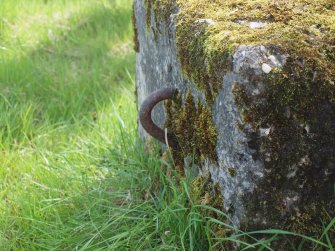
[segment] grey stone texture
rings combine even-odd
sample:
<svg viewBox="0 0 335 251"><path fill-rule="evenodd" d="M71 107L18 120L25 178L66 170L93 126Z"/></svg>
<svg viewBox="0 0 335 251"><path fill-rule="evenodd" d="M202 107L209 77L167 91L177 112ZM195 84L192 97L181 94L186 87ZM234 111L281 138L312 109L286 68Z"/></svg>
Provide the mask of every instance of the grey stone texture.
<svg viewBox="0 0 335 251"><path fill-rule="evenodd" d="M300 161L292 166L291 170L287 175L287 180L282 185L276 185L276 189L283 189L277 192L281 195L282 206L282 214L276 219L270 217L271 213L266 205L271 202L271 194L266 195L264 191L264 185L269 173L277 171L266 168L267 162L271 162L272 154L265 149L260 149L252 146L253 135L260 139L268 137L274 130L273 125L262 126L256 131L253 127L243 120L242 111L238 106L233 91L236 84L243 85L256 102L262 102L261 95L265 90L262 76L269 74L276 69L286 64L287 55L275 55L262 45L256 46L241 45L236 51L232 58L232 65L231 72L222 72L222 87L212 106L213 120L217 130L218 138L216 150L218 158L217 165L208 161L205 169L199 173L209 171L214 182L219 184L224 198L224 207L234 225L238 227L246 226L255 229L259 229L271 227L282 227L282 222L291 215L292 209L298 216L302 206L302 193L298 186L285 186L286 183L293 183L297 173L297 167L309 158L301 155ZM152 15L152 27L146 28L146 10L143 0L135 0L135 8L136 24L138 31L139 51L137 55L137 75L136 82L139 106L150 93L163 87L176 87L185 95L186 90L190 89L193 95L203 100L204 96L186 76L182 74L176 46L174 14L171 14L169 22L155 23L155 19ZM158 125L163 126L165 118L163 106L159 106L152 115ZM328 167L325 171L329 177L334 175L334 161L330 158L327 163ZM139 127L140 135L145 138L149 136ZM256 28L265 24L253 23L251 28ZM314 206L318 205L317 198L311 198L309 202L314 200ZM257 158L260 152L269 158ZM232 176L228 169L234 169L236 173ZM259 80L256 85L251 83L255 78ZM330 155L334 154L334 149L330 148ZM159 27L160 33L152 32ZM334 190L326 192L334 194ZM308 134L308 125L305 126ZM303 179L300 173L299 180Z"/></svg>

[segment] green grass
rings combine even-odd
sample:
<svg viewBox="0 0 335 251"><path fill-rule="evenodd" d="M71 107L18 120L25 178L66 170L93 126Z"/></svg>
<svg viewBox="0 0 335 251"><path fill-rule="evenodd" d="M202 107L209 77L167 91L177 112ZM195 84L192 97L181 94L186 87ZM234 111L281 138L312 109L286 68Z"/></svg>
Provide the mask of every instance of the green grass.
<svg viewBox="0 0 335 251"><path fill-rule="evenodd" d="M240 243L239 250L272 250L269 242L277 236L298 235L277 230L267 230L255 233L245 233L231 227L224 214L213 208L197 203L195 198L190 196L190 180L176 181L163 170L174 169L167 163L160 159L158 150L150 155L146 154L143 146L137 136L136 118L137 114L134 93L135 54L132 49L131 0L43 0L2 0L0 11L0 118L0 250L223 250L227 242ZM325 234L319 239L301 238L315 246L315 250L333 250L334 220L328 226L325 222ZM218 229L229 230L233 234L225 236L216 234ZM270 239L256 238L260 234L266 234ZM301 244L295 250L305 250L305 244Z"/></svg>
<svg viewBox="0 0 335 251"><path fill-rule="evenodd" d="M120 130L125 131L136 141L136 109L133 92L133 83L135 56L132 49L131 2L122 0L108 1L42 1L6 0L1 2L0 15L0 145L1 149L0 162L0 250L24 250L47 249L62 247L66 228L72 217L85 207L91 206L89 202L85 204L90 192L97 190L115 172L110 168L111 148L118 149L122 147Z"/></svg>

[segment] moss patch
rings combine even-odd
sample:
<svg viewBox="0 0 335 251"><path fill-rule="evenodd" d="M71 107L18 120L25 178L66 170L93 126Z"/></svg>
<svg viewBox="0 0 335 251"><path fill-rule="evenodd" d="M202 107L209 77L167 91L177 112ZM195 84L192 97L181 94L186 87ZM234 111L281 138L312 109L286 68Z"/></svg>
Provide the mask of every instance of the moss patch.
<svg viewBox="0 0 335 251"><path fill-rule="evenodd" d="M235 177L236 175L236 169L234 168L228 168L228 172L231 177Z"/></svg>
<svg viewBox="0 0 335 251"><path fill-rule="evenodd" d="M334 70L335 16L335 1L309 1L305 0L295 1L280 1L276 2L268 0L242 1L231 0L225 1L212 1L198 0L196 1L182 1L178 2L181 10L178 16L177 33L177 44L182 67L185 72L196 84L199 88L204 90L210 99L217 90L222 82L222 76L225 70L229 69L230 58L239 45L263 45L267 47L274 47L283 54L288 54L295 58L306 61L310 69L324 71L325 81L334 81ZM253 21L260 21L266 23L264 27L257 29L251 29L247 24Z"/></svg>
<svg viewBox="0 0 335 251"><path fill-rule="evenodd" d="M184 166L184 158L188 156L194 156L194 162L201 166L202 160L207 159L214 161L217 161L216 149L217 137L217 133L213 121L211 110L206 106L199 102L196 107L194 99L191 93L187 91L184 105L182 102L182 98L180 93L175 101L168 100L165 105L167 116L165 126L170 132L174 133L180 146L180 149L174 149L173 152L174 158L177 166Z"/></svg>
<svg viewBox="0 0 335 251"><path fill-rule="evenodd" d="M168 23L170 16L174 11L176 8L176 1L174 0L144 0L144 3L147 11L146 22L147 28L151 28L151 19L153 13L153 17L155 18L155 23L159 23L159 22L164 20ZM157 27L154 27L159 29L158 25Z"/></svg>
<svg viewBox="0 0 335 251"><path fill-rule="evenodd" d="M224 71L230 69L230 58L239 45L263 45L267 47L275 46L283 54L287 53L293 57L303 57L309 65L321 71L325 71L328 81L334 81L334 64L329 62L335 59L334 49L335 41L335 4L333 0L319 0L313 1L305 0L285 1L259 0L250 1L240 0L215 1L199 0L161 0L157 1L146 0L148 13L154 12L157 20L167 20L174 9L174 4L179 8L176 33L178 52L182 67L187 76L194 81L197 87L205 92L208 101L212 101L220 87ZM250 29L248 22L263 21L266 25L257 29ZM150 15L147 23L150 24Z"/></svg>

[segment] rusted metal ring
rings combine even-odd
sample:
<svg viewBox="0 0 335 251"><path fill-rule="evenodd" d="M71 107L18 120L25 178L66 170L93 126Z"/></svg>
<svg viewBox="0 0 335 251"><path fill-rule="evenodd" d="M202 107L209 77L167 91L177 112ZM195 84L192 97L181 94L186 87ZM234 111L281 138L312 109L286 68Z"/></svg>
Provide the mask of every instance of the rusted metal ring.
<svg viewBox="0 0 335 251"><path fill-rule="evenodd" d="M152 93L148 96L142 104L139 112L139 116L140 122L142 126L146 131L150 135L158 140L163 143L166 143L165 131L158 127L152 120L151 115L153 108L160 102L169 99L173 99L177 95L178 91L176 88L163 88ZM177 149L178 145L177 141L172 133L167 133L167 137L168 145L173 148Z"/></svg>

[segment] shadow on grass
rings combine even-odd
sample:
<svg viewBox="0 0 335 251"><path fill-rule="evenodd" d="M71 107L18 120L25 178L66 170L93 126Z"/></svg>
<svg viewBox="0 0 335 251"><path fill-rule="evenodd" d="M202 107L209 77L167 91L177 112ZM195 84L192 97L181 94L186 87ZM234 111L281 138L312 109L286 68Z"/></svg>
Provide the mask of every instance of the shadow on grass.
<svg viewBox="0 0 335 251"><path fill-rule="evenodd" d="M133 86L129 76L134 74L135 59L131 41L132 32L131 19L131 6L118 4L109 8L100 4L85 15L70 17L68 29L49 30L47 40L41 42L38 48L21 57L8 58L0 56L0 91L1 95L0 106L2 113L0 117L0 130L9 131L13 134L27 133L21 131L25 123L31 123L35 126L46 124L71 123L88 116L107 103L118 98L120 89Z"/></svg>

